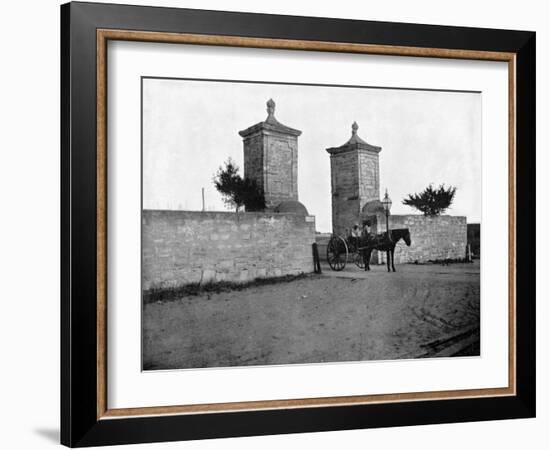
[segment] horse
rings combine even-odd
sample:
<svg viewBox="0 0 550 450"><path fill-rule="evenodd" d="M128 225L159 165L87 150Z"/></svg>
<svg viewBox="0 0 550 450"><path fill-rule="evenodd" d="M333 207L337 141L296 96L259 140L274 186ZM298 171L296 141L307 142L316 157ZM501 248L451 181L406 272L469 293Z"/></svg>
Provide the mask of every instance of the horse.
<svg viewBox="0 0 550 450"><path fill-rule="evenodd" d="M411 245L411 236L408 228L404 228L402 229L395 229L389 230L389 233L380 233L373 238L372 236L366 236L361 238L360 246L361 248L365 270L370 270L370 265L369 265L371 254L373 250L385 251L388 272L390 272L390 263L394 273L396 270L394 264L394 253L396 245L402 238L408 247Z"/></svg>

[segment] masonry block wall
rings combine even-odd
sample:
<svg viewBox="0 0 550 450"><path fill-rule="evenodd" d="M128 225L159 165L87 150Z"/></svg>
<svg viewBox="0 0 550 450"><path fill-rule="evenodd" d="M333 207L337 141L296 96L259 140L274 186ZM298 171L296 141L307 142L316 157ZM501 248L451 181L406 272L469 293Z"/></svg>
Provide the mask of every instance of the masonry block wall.
<svg viewBox="0 0 550 450"><path fill-rule="evenodd" d="M350 152L330 157L331 171L332 211L332 218L333 232L344 236L346 228L349 229L357 222L360 214L361 208L359 196L359 174L357 168L358 157L357 152Z"/></svg>
<svg viewBox="0 0 550 450"><path fill-rule="evenodd" d="M302 132L282 124L275 117L275 102L271 98L267 103L267 111L268 115L265 120L239 132L239 134L243 139L244 163L244 174L245 178L253 179L263 191L267 210L273 210L283 201L298 201L298 185L297 181L298 167L298 138Z"/></svg>
<svg viewBox="0 0 550 450"><path fill-rule="evenodd" d="M312 245L315 240L315 217L294 214L252 213L210 212L144 210L142 216L142 289L178 287L190 283L199 283L227 281L242 282L262 278L313 272Z"/></svg>
<svg viewBox="0 0 550 450"><path fill-rule="evenodd" d="M344 152L330 156L331 170L332 214L333 231L337 234L345 235L345 228L349 229L356 223L360 223L361 212L363 207L367 202L379 199L379 163L377 153L360 150L348 152Z"/></svg>
<svg viewBox="0 0 550 450"><path fill-rule="evenodd" d="M466 217L445 215L433 217L429 217L421 215L391 215L389 219L389 229L409 228L411 235L411 246L407 247L403 241L399 242L395 250L394 259L395 263L402 263L427 262L431 260L458 259L465 257L467 241L467 226ZM385 232L385 218L378 217L378 232ZM379 261L385 264L385 252L379 252Z"/></svg>
<svg viewBox="0 0 550 450"><path fill-rule="evenodd" d="M248 137L244 141L244 174L246 178L254 179L258 185L264 192L267 209L273 208L283 201L290 200L298 201L297 166L297 140L295 136L288 136L278 133L263 130L259 133Z"/></svg>
<svg viewBox="0 0 550 450"><path fill-rule="evenodd" d="M358 165L359 179L361 182L359 186L360 207L362 209L365 203L369 201L380 199L379 164L379 158L378 153L363 150L358 152Z"/></svg>
<svg viewBox="0 0 550 450"><path fill-rule="evenodd" d="M264 182L265 178L264 173L264 136L258 133L243 140L244 177L254 180L260 189L265 190Z"/></svg>
<svg viewBox="0 0 550 450"><path fill-rule="evenodd" d="M331 176L332 208L332 217L333 233L343 235L346 229L350 229L354 224L359 222L363 207L369 202L380 199L379 164L379 155L381 147L370 145L357 135L358 125L354 122L352 126L352 136L345 144L339 147L332 147L325 150L330 154Z"/></svg>

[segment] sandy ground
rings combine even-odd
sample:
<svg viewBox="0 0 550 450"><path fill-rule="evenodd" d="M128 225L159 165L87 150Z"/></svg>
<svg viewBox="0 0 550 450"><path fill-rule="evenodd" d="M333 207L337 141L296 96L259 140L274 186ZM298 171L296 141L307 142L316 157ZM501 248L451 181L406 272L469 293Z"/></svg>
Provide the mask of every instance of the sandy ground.
<svg viewBox="0 0 550 450"><path fill-rule="evenodd" d="M396 273L387 273L383 266L375 266L371 272L364 272L354 267L347 267L344 272L333 273L325 266L323 274L283 283L248 288L243 290L190 296L167 302L157 302L145 305L143 313L143 369L164 369L371 360L409 358L426 356L426 344L458 334L464 330L479 327L479 263L472 264L434 265L398 265ZM478 354L478 345L472 345L467 353Z"/></svg>

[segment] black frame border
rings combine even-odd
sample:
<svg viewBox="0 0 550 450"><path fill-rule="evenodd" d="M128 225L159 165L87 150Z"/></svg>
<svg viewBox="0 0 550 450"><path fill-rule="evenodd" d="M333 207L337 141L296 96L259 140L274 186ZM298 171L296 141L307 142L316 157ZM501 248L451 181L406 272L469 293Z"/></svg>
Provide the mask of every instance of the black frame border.
<svg viewBox="0 0 550 450"><path fill-rule="evenodd" d="M535 344L535 67L536 34L532 32L259 14L74 2L61 6L61 386L61 444L73 447L321 431L534 417L536 408ZM97 420L97 315L96 136L96 29L111 29L186 33L250 37L505 52L516 53L516 261L531 261L527 264L516 264L516 396L474 398L323 407L104 419Z"/></svg>

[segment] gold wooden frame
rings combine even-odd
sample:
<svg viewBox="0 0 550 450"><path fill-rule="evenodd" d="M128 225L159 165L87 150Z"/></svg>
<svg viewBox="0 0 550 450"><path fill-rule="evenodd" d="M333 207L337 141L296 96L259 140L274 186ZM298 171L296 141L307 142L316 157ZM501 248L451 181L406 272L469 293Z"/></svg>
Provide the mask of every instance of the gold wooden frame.
<svg viewBox="0 0 550 450"><path fill-rule="evenodd" d="M380 45L255 38L229 36L165 33L107 29L97 29L97 354L97 419L111 419L119 417L229 412L237 411L335 406L413 401L508 396L516 395L516 212L516 149L515 140L516 118L516 53ZM107 403L107 293L106 289L107 271L107 222L106 218L107 192L107 44L108 40L114 40L260 48L388 55L396 56L427 57L499 61L508 63L509 83L509 166L509 201L508 243L509 249L509 298L508 387L496 388L350 396L238 402L191 405L156 406L133 408L109 409Z"/></svg>

